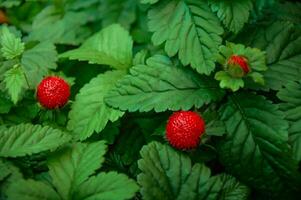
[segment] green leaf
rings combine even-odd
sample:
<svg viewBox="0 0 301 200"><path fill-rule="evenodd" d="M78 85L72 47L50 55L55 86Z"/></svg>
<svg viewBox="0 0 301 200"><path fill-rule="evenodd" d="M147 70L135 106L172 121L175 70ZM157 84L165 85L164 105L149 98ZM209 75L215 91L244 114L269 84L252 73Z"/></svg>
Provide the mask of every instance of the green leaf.
<svg viewBox="0 0 301 200"><path fill-rule="evenodd" d="M64 6L68 8L68 9L77 10L82 9L86 9L90 7L91 6L96 6L93 4L96 4L100 1L98 0L91 0L87 1L77 0L71 0L73 1L68 1L68 4Z"/></svg>
<svg viewBox="0 0 301 200"><path fill-rule="evenodd" d="M219 87L215 81L207 77L196 74L189 69L173 65L168 57L157 55L147 60L147 65L138 65L131 68L130 73L118 82L115 89L111 90L105 99L108 104L116 108L123 110L127 110L131 112L136 111L149 111L153 109L157 112L161 112L167 110L177 110L182 109L187 110L193 107L200 107L211 102L220 99L224 93Z"/></svg>
<svg viewBox="0 0 301 200"><path fill-rule="evenodd" d="M113 200L122 200L131 199L139 189L136 183L123 174L119 174L115 172L110 172L106 173L101 173L91 178L87 181L83 183L75 194L74 197L75 200L96 200L100 199Z"/></svg>
<svg viewBox="0 0 301 200"><path fill-rule="evenodd" d="M1 166L0 173L2 178L3 176L4 180L1 181L0 194L6 194L8 189L11 184L23 178L23 176L18 168L12 164L12 162L2 159L0 159ZM2 196L3 195L0 195L0 199Z"/></svg>
<svg viewBox="0 0 301 200"><path fill-rule="evenodd" d="M53 6L48 6L39 13L34 19L31 32L27 38L27 40L32 41L38 41L42 42L46 41L58 44L66 44L77 45L81 43L91 32L82 26L88 22L89 18L88 13L82 12L74 12L70 11L66 12L62 15L61 11L57 9Z"/></svg>
<svg viewBox="0 0 301 200"><path fill-rule="evenodd" d="M301 83L299 82L290 82L283 88L279 91L277 95L279 99L280 99L285 102L281 104L281 108L285 113L285 118L289 121L290 125L289 132L289 139L293 149L293 155L296 160L301 161Z"/></svg>
<svg viewBox="0 0 301 200"><path fill-rule="evenodd" d="M269 89L278 90L282 88L287 83L291 81L295 81L300 80L301 76L301 72L300 68L301 62L301 29L289 22L281 22L277 21L267 26L260 26L256 25L256 28L252 26L252 29L248 29L242 33L243 41L249 45L266 51L267 62L268 66L268 70L264 73L265 85L264 89ZM247 33L249 37L245 37Z"/></svg>
<svg viewBox="0 0 301 200"><path fill-rule="evenodd" d="M200 73L209 75L214 70L216 58L218 54L218 47L222 42L221 36L223 33L223 29L220 24L218 19L211 10L207 2L191 0L183 1L172 0L167 3L163 2L148 12L149 22L149 28L151 32L154 32L152 40L155 45L162 45L165 41L165 50L169 57L175 56L177 53L183 65L190 65Z"/></svg>
<svg viewBox="0 0 301 200"><path fill-rule="evenodd" d="M233 32L233 33L237 33L243 28L244 24L248 21L250 13L251 10L253 6L252 4L252 0L230 0L232 1L226 0L209 0L212 10L217 13L217 15L219 18L227 28L229 30Z"/></svg>
<svg viewBox="0 0 301 200"><path fill-rule="evenodd" d="M0 0L0 7L10 8L16 6L20 5L22 2L22 0Z"/></svg>
<svg viewBox="0 0 301 200"><path fill-rule="evenodd" d="M104 155L106 151L106 146L104 141L100 141L93 143L88 144L82 143L77 143L71 146L60 151L56 152L56 154L50 157L48 161L49 173L51 175L53 183L61 197L66 200L76 198L71 196L81 183L87 180L90 175L100 168L104 160Z"/></svg>
<svg viewBox="0 0 301 200"><path fill-rule="evenodd" d="M218 176L222 183L222 189L219 194L218 200L247 200L249 196L250 192L250 189L246 186L242 184L235 178L229 175L225 174L222 174Z"/></svg>
<svg viewBox="0 0 301 200"><path fill-rule="evenodd" d="M109 121L113 122L120 118L124 113L118 110L112 108L106 105L104 101L104 96L113 88L116 81L123 77L125 73L122 71L109 71L104 74L100 74L100 75L93 79L87 84L83 87L77 95L75 101L72 105L71 110L69 113L69 120L67 128L73 132L74 137L83 140L92 135L94 131L99 132L103 129Z"/></svg>
<svg viewBox="0 0 301 200"><path fill-rule="evenodd" d="M25 77L25 75L22 68L20 67L15 67L17 68L13 68L5 72L4 76L4 80L5 86L10 96L13 103L16 104L20 98L22 91L27 87L27 83Z"/></svg>
<svg viewBox="0 0 301 200"><path fill-rule="evenodd" d="M144 49L136 53L133 60L133 64L134 66L137 65L142 64L146 64L146 60L148 56L148 51Z"/></svg>
<svg viewBox="0 0 301 200"><path fill-rule="evenodd" d="M28 124L21 124L19 125L13 126L5 131L0 133L0 156L5 157L14 157L28 155L56 148L69 141L70 137L65 133L57 129L52 128L47 126L34 125Z"/></svg>
<svg viewBox="0 0 301 200"><path fill-rule="evenodd" d="M145 4L154 4L160 1L158 0L140 0L140 3Z"/></svg>
<svg viewBox="0 0 301 200"><path fill-rule="evenodd" d="M20 40L22 39L17 37L12 33L11 33L9 29L5 26L2 29L1 33L1 37L0 41L1 45L1 51L3 56L7 59L12 59L22 54L24 50L24 43Z"/></svg>
<svg viewBox="0 0 301 200"><path fill-rule="evenodd" d="M57 65L56 63L57 59L57 53L54 44L53 44L49 42L41 42L32 48L28 50L26 50L22 56L22 58L21 62L25 72L26 76L29 77L28 80L30 87L30 88L35 89L38 83L42 80L43 76L49 74L49 70L52 70L56 69Z"/></svg>
<svg viewBox="0 0 301 200"><path fill-rule="evenodd" d="M226 132L224 123L222 121L214 120L213 120L208 123L206 123L206 135L213 136L223 136Z"/></svg>
<svg viewBox="0 0 301 200"><path fill-rule="evenodd" d="M220 71L215 74L215 79L219 81L220 81L220 87L223 88L228 88L232 90L234 92L238 90L240 89L238 88L243 88L244 86L244 81L240 78L234 78L228 73L224 71Z"/></svg>
<svg viewBox="0 0 301 200"><path fill-rule="evenodd" d="M203 164L196 164L192 166L191 160L185 155L176 151L169 146L161 144L157 142L152 142L145 146L144 146L140 152L142 159L138 161L138 165L141 172L137 178L138 182L141 186L140 192L145 200L151 200L155 199L166 200L174 199L179 200L192 199L205 200L216 200L221 189L221 181L216 177L210 177L210 169Z"/></svg>
<svg viewBox="0 0 301 200"><path fill-rule="evenodd" d="M101 5L98 12L102 13L101 18L102 22L102 26L105 27L114 23L117 23L121 25L127 29L130 29L131 25L136 21L136 17L137 13L136 12L138 3L138 0L101 0Z"/></svg>
<svg viewBox="0 0 301 200"><path fill-rule="evenodd" d="M60 198L54 189L53 189L48 185L42 182L38 181L30 180L32 179L24 180L20 179L11 184L7 192L8 199L11 200L60 200Z"/></svg>
<svg viewBox="0 0 301 200"><path fill-rule="evenodd" d="M0 182L12 173L11 172L9 169L9 165L7 163L0 159Z"/></svg>
<svg viewBox="0 0 301 200"><path fill-rule="evenodd" d="M221 119L225 122L227 133L225 138L217 145L220 158L222 162L230 172L244 182L259 190L268 192L280 191L288 183L290 188L299 187L293 184L300 184L300 174L298 174L298 166L296 161L291 158L290 148L288 144L288 123L284 120L284 116L282 112L278 110L278 106L274 105L260 96L250 93L238 93L230 96L228 101L220 110Z"/></svg>
<svg viewBox="0 0 301 200"><path fill-rule="evenodd" d="M114 68L119 69L125 69L129 68L132 64L132 54L133 42L131 37L127 31L118 24L114 24L107 27L102 30L91 37L87 40L85 42L80 48L73 50L68 51L59 56L63 57L67 57L70 59L74 59L82 61L88 61L93 64L101 64L108 65Z"/></svg>

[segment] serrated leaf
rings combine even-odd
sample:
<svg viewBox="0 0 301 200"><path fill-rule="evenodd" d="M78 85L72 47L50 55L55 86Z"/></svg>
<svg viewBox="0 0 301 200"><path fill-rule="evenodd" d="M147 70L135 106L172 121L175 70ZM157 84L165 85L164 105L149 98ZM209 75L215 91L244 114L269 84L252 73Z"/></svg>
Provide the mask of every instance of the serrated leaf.
<svg viewBox="0 0 301 200"><path fill-rule="evenodd" d="M19 101L22 91L27 87L27 83L26 81L24 72L22 68L20 67L15 67L17 68L13 68L5 72L4 76L4 80L5 86L10 96L13 103L15 104Z"/></svg>
<svg viewBox="0 0 301 200"><path fill-rule="evenodd" d="M9 29L5 26L2 29L1 33L1 37L0 41L1 45L1 51L3 56L7 59L12 59L22 54L24 50L24 43L20 40L22 39L17 37L12 33L11 33Z"/></svg>
<svg viewBox="0 0 301 200"><path fill-rule="evenodd" d="M55 46L52 43L48 42L41 42L32 48L27 50L26 50L22 56L21 63L24 69L26 76L29 77L28 80L30 87L30 88L35 89L38 83L42 80L43 76L47 75L49 72L49 70L53 70L56 69L57 65L56 63L57 59L57 54Z"/></svg>
<svg viewBox="0 0 301 200"><path fill-rule="evenodd" d="M26 180L24 180L20 179L11 184L7 192L8 199L11 200L59 200L61 199L54 189L53 189L48 185L40 181L35 181L30 179Z"/></svg>
<svg viewBox="0 0 301 200"><path fill-rule="evenodd" d="M146 64L146 60L148 56L148 51L144 49L136 53L133 60L133 64L134 66L137 65L142 64Z"/></svg>
<svg viewBox="0 0 301 200"><path fill-rule="evenodd" d="M107 173L101 173L96 176L92 177L87 181L82 184L75 194L74 197L75 200L95 200L99 199L114 200L122 200L131 199L139 189L136 183L123 174L119 174L115 172L109 172Z"/></svg>
<svg viewBox="0 0 301 200"><path fill-rule="evenodd" d="M219 87L216 81L204 76L198 75L189 69L178 66L174 66L168 57L157 55L147 60L147 65L138 65L131 68L130 73L118 82L115 89L111 90L108 94L105 99L108 104L116 108L123 110L127 110L131 112L136 111L149 111L153 109L157 112L161 112L167 110L177 110L182 109L187 110L193 107L200 107L213 101L220 99L224 93Z"/></svg>
<svg viewBox="0 0 301 200"><path fill-rule="evenodd" d="M265 85L264 89L269 89L278 90L287 83L291 81L295 81L300 80L301 76L301 72L300 68L301 62L301 29L289 22L283 22L277 21L267 26L256 26L256 29L248 29L242 33L243 38L241 39L249 45L266 51L267 62L268 66L268 70L264 73ZM247 33L250 37L246 37ZM258 85L257 89L260 87Z"/></svg>
<svg viewBox="0 0 301 200"><path fill-rule="evenodd" d="M52 128L47 126L34 125L28 124L22 124L13 126L5 131L0 133L0 157L14 157L28 155L56 148L69 141L70 137L65 133L57 129Z"/></svg>
<svg viewBox="0 0 301 200"><path fill-rule="evenodd" d="M218 175L218 176L222 183L222 189L219 195L218 200L247 200L249 196L250 192L250 189L246 186L242 184L235 178L229 175L225 174L220 174L222 175Z"/></svg>
<svg viewBox="0 0 301 200"><path fill-rule="evenodd" d="M244 86L244 81L240 78L234 78L228 73L224 71L220 71L215 74L215 79L219 81L220 81L220 87L223 88L228 88L232 90L234 92L238 90L240 89L238 88L243 88Z"/></svg>
<svg viewBox="0 0 301 200"><path fill-rule="evenodd" d="M88 144L82 143L77 143L69 147L57 152L48 160L49 174L51 175L53 183L61 197L66 200L76 198L72 196L74 192L79 186L81 184L88 179L88 178L96 169L100 168L104 160L104 155L106 151L106 146L104 141L100 141L92 143Z"/></svg>
<svg viewBox="0 0 301 200"><path fill-rule="evenodd" d="M114 68L119 69L126 69L130 67L132 63L132 54L133 42L131 37L127 31L118 24L114 24L105 28L88 39L80 48L73 50L68 51L62 54L61 53L61 57L67 57L70 59L74 59L82 61L87 61L94 64L101 64L108 65Z"/></svg>
<svg viewBox="0 0 301 200"><path fill-rule="evenodd" d="M209 75L214 70L216 58L218 54L218 47L222 42L221 34L223 34L223 30L218 19L211 10L207 2L191 0L183 1L172 0L158 4L148 12L149 22L149 30L154 33L152 37L152 40L155 45L160 45L164 43L166 53L171 57L176 55L177 53L183 65L190 65L200 73Z"/></svg>
<svg viewBox="0 0 301 200"><path fill-rule="evenodd" d="M176 151L169 146L161 144L157 142L152 142L142 148L140 152L142 159L138 161L138 165L141 172L138 176L137 180L141 187L140 192L145 200L151 200L155 199L166 200L174 199L178 200L193 199L205 200L217 199L219 193L221 188L221 181L216 177L210 177L210 169L203 164L196 164L192 166L191 160L186 156Z"/></svg>
<svg viewBox="0 0 301 200"><path fill-rule="evenodd" d="M285 111L285 116L287 120L288 120L290 124L289 133L289 138L290 142L292 145L294 158L298 160L299 161L301 161L301 83L299 82L290 82L283 88L277 94L278 98L285 102L281 104L281 110Z"/></svg>
<svg viewBox="0 0 301 200"><path fill-rule="evenodd" d="M244 24L248 21L250 13L251 10L253 6L252 4L252 0L230 0L232 1L226 0L209 0L212 10L217 13L217 15L219 18L227 28L229 30L233 32L233 33L237 33L243 28Z"/></svg>
<svg viewBox="0 0 301 200"><path fill-rule="evenodd" d="M77 95L75 101L72 105L71 110L69 113L69 119L68 123L67 128L73 132L74 137L83 140L92 135L94 131L99 132L104 128L109 121L114 122L125 113L118 110L112 108L106 105L104 101L104 97L114 86L117 80L124 76L125 72L121 71L109 71L104 74L100 74L100 75L93 79L87 84L83 87Z"/></svg>
<svg viewBox="0 0 301 200"><path fill-rule="evenodd" d="M247 183L255 188L266 192L271 191L281 191L285 184L289 184L293 187L298 187L297 184L300 184L300 174L298 174L298 169L297 162L291 158L290 149L288 142L288 124L284 119L283 113L279 111L277 106L266 100L262 97L251 93L238 93L230 96L228 101L220 110L221 119L225 122L227 133L225 139L220 141L218 145L218 151L222 162L230 172L243 181Z"/></svg>

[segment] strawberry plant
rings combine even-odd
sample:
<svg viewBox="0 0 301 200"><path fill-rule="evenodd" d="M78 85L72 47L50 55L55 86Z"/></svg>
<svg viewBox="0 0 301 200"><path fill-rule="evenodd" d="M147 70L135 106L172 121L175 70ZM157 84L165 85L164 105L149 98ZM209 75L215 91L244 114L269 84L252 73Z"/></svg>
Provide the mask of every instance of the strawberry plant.
<svg viewBox="0 0 301 200"><path fill-rule="evenodd" d="M299 200L301 192L301 2L290 0L34 0L0 0L0 200L124 200L128 199L163 200L249 200Z"/></svg>

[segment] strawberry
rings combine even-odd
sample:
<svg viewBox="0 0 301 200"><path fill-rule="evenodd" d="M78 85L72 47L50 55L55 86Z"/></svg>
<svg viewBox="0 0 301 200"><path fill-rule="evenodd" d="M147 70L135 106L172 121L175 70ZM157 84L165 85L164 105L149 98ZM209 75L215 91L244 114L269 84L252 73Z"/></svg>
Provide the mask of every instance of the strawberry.
<svg viewBox="0 0 301 200"><path fill-rule="evenodd" d="M54 109L62 107L67 103L70 95L70 87L68 83L63 79L59 77L54 76L50 76L45 78L40 82L40 83L37 88L37 98L40 104L44 107L48 109Z"/></svg>
<svg viewBox="0 0 301 200"><path fill-rule="evenodd" d="M236 55L232 55L228 60L227 65L228 63L228 70L232 76L233 75L235 77L242 77L250 72L250 68L248 64L248 60L245 57Z"/></svg>
<svg viewBox="0 0 301 200"><path fill-rule="evenodd" d="M0 24L8 23L8 19L5 14L4 11L0 10Z"/></svg>
<svg viewBox="0 0 301 200"><path fill-rule="evenodd" d="M179 111L172 114L169 119L166 128L166 137L170 144L174 147L178 149L189 149L196 148L199 144L200 138L203 133L204 133L205 129L205 123L201 116L198 113L190 111Z"/></svg>

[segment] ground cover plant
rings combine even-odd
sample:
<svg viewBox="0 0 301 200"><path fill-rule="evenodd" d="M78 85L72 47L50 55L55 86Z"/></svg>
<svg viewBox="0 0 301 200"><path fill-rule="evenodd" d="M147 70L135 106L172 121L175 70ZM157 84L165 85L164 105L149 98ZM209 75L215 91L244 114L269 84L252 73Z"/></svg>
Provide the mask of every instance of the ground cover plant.
<svg viewBox="0 0 301 200"><path fill-rule="evenodd" d="M21 0L0 0L0 200L123 200L127 199L164 200L263 200L300 199L301 191L301 2L285 0Z"/></svg>

